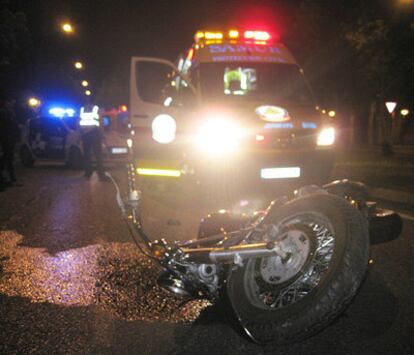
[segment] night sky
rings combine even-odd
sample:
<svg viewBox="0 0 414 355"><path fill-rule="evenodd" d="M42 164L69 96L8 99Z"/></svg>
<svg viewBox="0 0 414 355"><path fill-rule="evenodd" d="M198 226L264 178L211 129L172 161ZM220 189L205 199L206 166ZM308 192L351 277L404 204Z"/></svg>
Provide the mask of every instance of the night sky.
<svg viewBox="0 0 414 355"><path fill-rule="evenodd" d="M298 1L274 1L248 2L230 0L226 1L211 1L119 0L82 1L58 0L12 1L11 6L14 10L21 10L26 14L33 43L33 56L27 77L30 86L34 93L52 96L69 94L68 88L61 85L64 80L54 72L62 72L66 75L74 69L70 66L76 58L84 61L87 69L84 75L93 85L93 89L97 90L108 82L119 87L126 101L128 99L129 61L132 55L156 56L175 60L180 51L184 51L191 45L194 33L201 28L224 28L246 26L276 30L283 36L289 33L289 24ZM76 34L68 38L59 32L59 23L68 18L76 27Z"/></svg>

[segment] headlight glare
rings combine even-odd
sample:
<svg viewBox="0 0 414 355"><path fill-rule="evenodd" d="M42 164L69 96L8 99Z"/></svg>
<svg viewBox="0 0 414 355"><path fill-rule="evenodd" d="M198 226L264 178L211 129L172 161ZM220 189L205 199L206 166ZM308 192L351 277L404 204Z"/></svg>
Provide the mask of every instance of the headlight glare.
<svg viewBox="0 0 414 355"><path fill-rule="evenodd" d="M319 133L317 139L317 145L320 146L327 146L332 145L335 141L335 129L332 127L326 127L328 128L323 128Z"/></svg>
<svg viewBox="0 0 414 355"><path fill-rule="evenodd" d="M171 143L175 139L176 133L176 122L172 116L166 114L162 114L155 117L152 123L152 138L159 143L166 144Z"/></svg>
<svg viewBox="0 0 414 355"><path fill-rule="evenodd" d="M240 129L232 122L228 120L216 119L210 119L203 123L198 130L197 138L197 142L201 149L206 152L214 155L234 152L239 146L239 141L241 137Z"/></svg>

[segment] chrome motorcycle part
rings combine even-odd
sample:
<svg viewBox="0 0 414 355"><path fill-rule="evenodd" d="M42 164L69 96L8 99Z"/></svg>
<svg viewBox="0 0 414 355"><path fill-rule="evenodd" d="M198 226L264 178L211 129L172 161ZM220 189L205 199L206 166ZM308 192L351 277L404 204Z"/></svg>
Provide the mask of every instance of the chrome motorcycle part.
<svg viewBox="0 0 414 355"><path fill-rule="evenodd" d="M262 258L260 265L260 272L262 277L266 282L274 285L283 283L291 279L301 271L311 255L311 243L310 236L303 230L298 228L296 229L292 229L286 232L281 236L279 244L281 249L288 255L284 258L277 256Z"/></svg>
<svg viewBox="0 0 414 355"><path fill-rule="evenodd" d="M317 213L307 212L303 214L295 215L279 223L289 229L279 237L278 243L280 247L286 254L285 259L278 256L260 259L248 265L249 270L246 274L245 286L250 301L260 308L268 309L280 308L297 302L316 288L319 282L327 271L333 254L335 239L332 225L325 217Z"/></svg>
<svg viewBox="0 0 414 355"><path fill-rule="evenodd" d="M157 281L158 285L167 290L175 294L180 297L192 297L194 296L192 291L185 284L182 280L173 275L169 272L168 271L164 271L159 277Z"/></svg>
<svg viewBox="0 0 414 355"><path fill-rule="evenodd" d="M187 256L189 261L205 263L211 262L216 264L223 263L229 263L240 264L244 260L255 258L266 257L278 255L285 257L285 253L276 242L272 242L266 243L246 244L229 247L215 248L201 248L189 249L181 248L182 252Z"/></svg>
<svg viewBox="0 0 414 355"><path fill-rule="evenodd" d="M217 272L217 268L216 265L212 264L201 264L198 268L198 272L200 276L201 279L206 282L212 282Z"/></svg>

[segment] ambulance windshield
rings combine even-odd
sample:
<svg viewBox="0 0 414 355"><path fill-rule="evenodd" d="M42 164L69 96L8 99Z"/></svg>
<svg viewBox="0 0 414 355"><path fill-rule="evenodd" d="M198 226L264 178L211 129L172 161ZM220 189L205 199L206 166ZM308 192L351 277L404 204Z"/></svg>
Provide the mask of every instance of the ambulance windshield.
<svg viewBox="0 0 414 355"><path fill-rule="evenodd" d="M200 81L203 98L209 100L253 100L274 99L304 104L308 104L312 103L312 96L305 82L302 74L298 66L293 64L268 63L236 62L234 63L201 63L200 68Z"/></svg>

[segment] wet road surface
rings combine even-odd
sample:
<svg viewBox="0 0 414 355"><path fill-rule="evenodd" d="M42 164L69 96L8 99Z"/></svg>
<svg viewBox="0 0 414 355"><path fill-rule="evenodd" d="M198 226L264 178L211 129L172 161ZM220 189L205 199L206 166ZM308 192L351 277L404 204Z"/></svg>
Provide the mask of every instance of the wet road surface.
<svg viewBox="0 0 414 355"><path fill-rule="evenodd" d="M206 301L194 301L183 304L181 300L161 290L155 283L160 268L141 254L132 243L115 201L113 185L101 182L94 177L88 181L82 177L82 173L51 165L41 165L29 170L20 169L20 185L8 189L0 194L0 316L0 353L115 353L148 354L252 354L272 353L281 354L408 354L414 353L414 220L405 218L403 235L399 239L387 244L373 246L371 268L359 294L346 312L329 327L314 337L298 344L281 347L276 351L269 351L246 340L230 324L221 308ZM199 219L209 210L227 206L215 196L207 198L190 190L185 190L169 185L153 186L146 184L144 190L143 210L144 224L150 235L170 239L187 239L196 236ZM114 170L113 175L123 181L122 171Z"/></svg>

